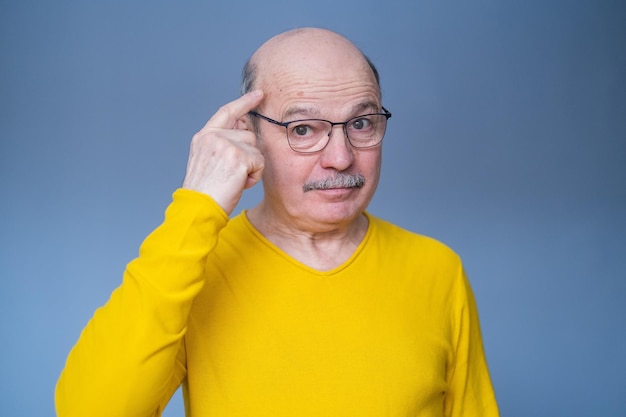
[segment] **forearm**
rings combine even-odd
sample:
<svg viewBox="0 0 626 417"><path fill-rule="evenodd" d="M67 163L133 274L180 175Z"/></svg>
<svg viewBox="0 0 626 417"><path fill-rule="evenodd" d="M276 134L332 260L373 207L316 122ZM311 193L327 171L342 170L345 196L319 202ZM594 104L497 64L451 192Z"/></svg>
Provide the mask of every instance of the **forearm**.
<svg viewBox="0 0 626 417"><path fill-rule="evenodd" d="M57 386L56 399L58 416L152 416L182 376L176 360L185 333L188 314L194 299L204 284L204 269L207 256L215 245L219 231L227 222L226 214L209 198L191 191L179 190L174 195L174 202L169 206L163 223L142 244L139 257L127 266L122 285L114 291L106 305L96 312L70 354Z"/></svg>

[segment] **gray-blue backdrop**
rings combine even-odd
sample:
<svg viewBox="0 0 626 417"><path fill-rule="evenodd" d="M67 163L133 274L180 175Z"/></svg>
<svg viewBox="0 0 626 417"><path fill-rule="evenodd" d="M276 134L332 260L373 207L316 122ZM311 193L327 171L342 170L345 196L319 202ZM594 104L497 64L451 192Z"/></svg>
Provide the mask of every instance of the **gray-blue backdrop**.
<svg viewBox="0 0 626 417"><path fill-rule="evenodd" d="M393 113L385 143L383 178L370 211L405 227L441 239L463 256L478 300L486 349L503 416L624 416L626 412L626 2L591 0L368 1L113 1L25 1L0 4L0 274L3 284L0 293L0 416L53 416L53 388L66 356L94 309L104 303L143 239L161 221L164 208L184 175L189 139L220 105L237 97L240 67L261 42L280 31L300 26L323 26L346 34L376 62L382 75L384 103ZM247 193L240 207L253 204L260 196L260 186ZM165 415L182 415L179 394Z"/></svg>

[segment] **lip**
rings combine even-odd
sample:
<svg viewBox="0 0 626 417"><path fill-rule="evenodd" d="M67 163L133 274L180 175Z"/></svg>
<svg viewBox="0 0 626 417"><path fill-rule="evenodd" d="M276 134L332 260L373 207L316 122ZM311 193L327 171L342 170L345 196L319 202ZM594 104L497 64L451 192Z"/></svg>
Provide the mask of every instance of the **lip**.
<svg viewBox="0 0 626 417"><path fill-rule="evenodd" d="M311 190L322 195L329 197L342 197L352 193L356 188L348 188L343 187L339 188L335 188L323 189Z"/></svg>

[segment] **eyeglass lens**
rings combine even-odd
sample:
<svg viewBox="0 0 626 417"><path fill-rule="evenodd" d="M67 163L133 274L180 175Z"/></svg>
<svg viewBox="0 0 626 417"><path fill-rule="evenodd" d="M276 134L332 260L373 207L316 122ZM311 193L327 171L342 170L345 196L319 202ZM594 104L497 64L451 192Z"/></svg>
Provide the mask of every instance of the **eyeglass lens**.
<svg viewBox="0 0 626 417"><path fill-rule="evenodd" d="M314 152L323 149L327 144L330 139L333 124L327 121L312 119L308 120L293 121L286 126L289 143L293 150L303 152ZM344 125L344 131L352 145L357 148L363 148L375 146L382 140L386 129L387 117L384 115L374 114L376 115L366 115L353 118L344 123L335 123L335 125Z"/></svg>

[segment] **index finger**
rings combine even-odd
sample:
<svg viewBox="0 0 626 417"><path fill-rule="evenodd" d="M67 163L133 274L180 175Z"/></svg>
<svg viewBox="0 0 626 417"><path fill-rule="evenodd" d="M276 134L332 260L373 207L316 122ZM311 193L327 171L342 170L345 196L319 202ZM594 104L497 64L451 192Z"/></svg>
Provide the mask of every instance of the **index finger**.
<svg viewBox="0 0 626 417"><path fill-rule="evenodd" d="M241 96L241 97L222 106L209 120L206 124L204 128L214 128L231 129L236 125L237 120L249 113L253 109L263 100L263 90L255 90Z"/></svg>

